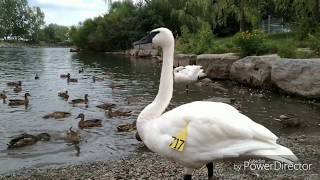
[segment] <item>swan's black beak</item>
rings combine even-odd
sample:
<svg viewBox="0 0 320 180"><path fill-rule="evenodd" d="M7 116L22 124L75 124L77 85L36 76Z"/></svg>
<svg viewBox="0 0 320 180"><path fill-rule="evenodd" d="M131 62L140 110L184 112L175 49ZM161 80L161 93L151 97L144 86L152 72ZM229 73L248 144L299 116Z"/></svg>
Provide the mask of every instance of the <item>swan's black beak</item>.
<svg viewBox="0 0 320 180"><path fill-rule="evenodd" d="M148 35L144 37L138 41L134 42L133 44L134 46L143 44L147 44L152 43L152 39L160 32L158 31L154 31L152 32Z"/></svg>

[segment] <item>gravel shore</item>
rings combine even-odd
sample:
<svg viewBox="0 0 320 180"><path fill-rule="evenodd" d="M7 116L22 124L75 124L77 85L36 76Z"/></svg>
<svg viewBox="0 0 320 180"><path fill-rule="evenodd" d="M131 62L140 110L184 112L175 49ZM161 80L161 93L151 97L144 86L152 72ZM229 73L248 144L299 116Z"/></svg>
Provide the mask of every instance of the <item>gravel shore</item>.
<svg viewBox="0 0 320 180"><path fill-rule="evenodd" d="M78 165L73 165L55 168L41 169L23 169L17 172L0 176L0 179L20 180L21 179L94 179L182 179L183 173L183 167L160 156L149 151L141 144L137 148L137 152L132 154L129 156L119 160L100 162L85 163ZM230 162L215 162L214 174L217 179L303 179L320 180L320 140L319 136L312 136L297 135L279 139L279 143L289 147L300 158L300 163L307 164L311 164L310 170L254 170L243 169L237 170L234 168L243 165L244 161ZM207 171L205 167L194 172L193 179L207 179ZM273 164L273 161L265 161L265 163Z"/></svg>

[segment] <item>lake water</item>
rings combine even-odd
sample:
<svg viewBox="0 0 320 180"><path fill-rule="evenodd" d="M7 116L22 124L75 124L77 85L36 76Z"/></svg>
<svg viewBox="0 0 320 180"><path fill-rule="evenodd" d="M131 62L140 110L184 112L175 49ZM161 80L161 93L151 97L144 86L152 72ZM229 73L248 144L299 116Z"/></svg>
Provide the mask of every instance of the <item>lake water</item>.
<svg viewBox="0 0 320 180"><path fill-rule="evenodd" d="M20 107L13 108L0 102L0 173L4 173L17 170L23 167L42 167L55 166L85 162L118 158L139 150L139 143L135 140L134 132L124 133L117 132L117 125L133 122L144 106L151 102L157 93L160 75L161 65L150 59L130 59L124 57L93 53L83 54L70 53L68 48L28 48L24 49L0 49L0 91L5 90L9 99L14 98L22 99L25 92L29 92L31 96L28 108ZM208 87L191 86L191 91L187 95L182 85L175 85L173 98L171 102L172 106L176 106L193 101L209 99L214 100L227 100L234 97L241 105L241 111L252 119L268 128L278 136L289 136L293 133L319 134L320 114L319 107L304 102L298 99L286 97L266 91L259 91L237 85L231 82L215 82ZM80 145L81 153L77 157L74 147L64 140L65 133L71 127L78 129L78 119L74 118L80 113L84 113L87 118L98 118L103 120L103 127L86 130L81 130L82 141ZM12 136L25 132L33 134L48 132L53 138L48 142L39 142L34 145L14 150L7 150L7 144ZM116 109L132 110L134 114L130 117L111 119L105 116L105 111L94 107L103 102L109 102L117 104ZM284 129L274 118L287 113L296 114L298 118L302 119L305 127L300 129ZM57 93L64 90L69 90L70 99L83 98L84 94L89 94L89 107L74 107L58 97ZM71 112L72 116L62 121L51 119L43 119L42 116L54 111L66 111ZM23 91L19 93L14 93L12 87L7 87L6 83L10 81L17 81L22 80ZM66 79L61 79L59 75L69 73L75 78L79 79L78 83L67 83ZM92 83L92 76L103 77L104 81ZM137 99L128 104L127 98L133 97ZM39 80L33 79L36 73L40 76ZM77 71L84 67L84 72L80 74Z"/></svg>

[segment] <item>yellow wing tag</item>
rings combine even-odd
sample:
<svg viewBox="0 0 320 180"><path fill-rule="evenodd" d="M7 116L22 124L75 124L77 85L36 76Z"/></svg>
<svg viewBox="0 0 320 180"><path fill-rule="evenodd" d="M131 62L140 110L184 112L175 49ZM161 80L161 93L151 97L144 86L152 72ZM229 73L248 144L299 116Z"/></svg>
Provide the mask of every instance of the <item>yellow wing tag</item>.
<svg viewBox="0 0 320 180"><path fill-rule="evenodd" d="M169 146L169 147L173 149L173 150L180 151L180 152L183 151L184 147L185 144L187 139L188 133L188 123L187 123L183 130L179 132L178 133L176 136L172 136L172 140Z"/></svg>

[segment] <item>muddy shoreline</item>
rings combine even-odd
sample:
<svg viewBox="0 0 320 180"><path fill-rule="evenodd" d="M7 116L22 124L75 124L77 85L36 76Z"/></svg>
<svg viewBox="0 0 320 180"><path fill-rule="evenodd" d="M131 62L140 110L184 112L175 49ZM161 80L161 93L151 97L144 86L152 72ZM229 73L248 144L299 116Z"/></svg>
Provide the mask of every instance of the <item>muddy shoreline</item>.
<svg viewBox="0 0 320 180"><path fill-rule="evenodd" d="M142 144L139 144L135 153L117 160L96 162L84 163L77 165L71 165L54 168L34 169L24 169L14 172L5 174L0 176L0 179L74 179L181 179L183 175L183 168L179 165L147 150ZM310 179L315 180L320 178L320 137L319 133L312 135L304 135L295 133L287 137L280 137L278 141L281 144L291 149L298 157L301 164L308 164L311 169L305 170L251 170L243 168L237 171L236 167L244 165L245 161L229 162L215 162L214 174L217 179ZM206 168L202 168L194 172L193 179L206 179L207 175ZM254 161L269 164L275 163L274 161Z"/></svg>

